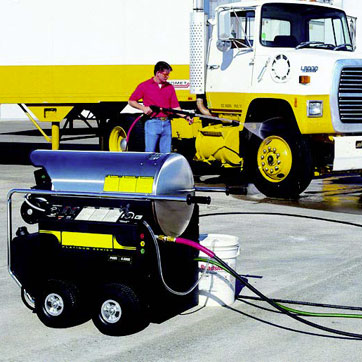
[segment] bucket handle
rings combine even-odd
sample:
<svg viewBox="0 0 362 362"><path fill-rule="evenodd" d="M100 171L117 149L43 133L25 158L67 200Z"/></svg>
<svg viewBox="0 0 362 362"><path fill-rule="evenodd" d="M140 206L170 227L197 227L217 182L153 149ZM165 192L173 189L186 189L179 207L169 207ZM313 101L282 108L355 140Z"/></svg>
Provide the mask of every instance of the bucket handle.
<svg viewBox="0 0 362 362"><path fill-rule="evenodd" d="M237 245L237 251L236 256L237 258L240 254L240 244Z"/></svg>

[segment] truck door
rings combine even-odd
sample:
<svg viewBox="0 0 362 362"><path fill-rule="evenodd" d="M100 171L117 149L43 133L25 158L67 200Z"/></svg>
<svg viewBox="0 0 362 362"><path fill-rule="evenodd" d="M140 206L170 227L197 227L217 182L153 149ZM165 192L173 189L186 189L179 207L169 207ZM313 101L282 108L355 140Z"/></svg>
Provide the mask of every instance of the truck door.
<svg viewBox="0 0 362 362"><path fill-rule="evenodd" d="M254 44L255 8L219 8L216 17L216 27L213 32L207 65L206 82L206 89L208 96L209 106L214 109L220 108L225 111L233 111L241 109L243 103L242 98L251 85L252 80L254 53Z"/></svg>

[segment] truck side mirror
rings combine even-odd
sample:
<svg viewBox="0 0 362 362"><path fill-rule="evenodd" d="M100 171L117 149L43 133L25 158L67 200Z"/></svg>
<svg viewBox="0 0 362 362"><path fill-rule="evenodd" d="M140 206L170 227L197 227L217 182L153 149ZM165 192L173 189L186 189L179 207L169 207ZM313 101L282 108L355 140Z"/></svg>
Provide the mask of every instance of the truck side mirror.
<svg viewBox="0 0 362 362"><path fill-rule="evenodd" d="M351 41L353 46L353 50L357 49L356 48L356 25L357 19L356 17L348 16L347 15L348 26L351 38Z"/></svg>
<svg viewBox="0 0 362 362"><path fill-rule="evenodd" d="M220 11L218 14L217 18L218 20L217 24L218 34L217 47L220 51L224 52L229 50L230 49L232 44L230 39L233 37L231 33L231 25L230 12L228 11Z"/></svg>

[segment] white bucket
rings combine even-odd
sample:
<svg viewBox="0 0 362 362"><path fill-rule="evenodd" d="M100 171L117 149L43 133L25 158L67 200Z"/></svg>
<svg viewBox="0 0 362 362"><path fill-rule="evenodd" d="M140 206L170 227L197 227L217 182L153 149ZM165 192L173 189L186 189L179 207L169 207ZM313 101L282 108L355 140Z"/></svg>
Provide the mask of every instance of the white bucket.
<svg viewBox="0 0 362 362"><path fill-rule="evenodd" d="M219 267L213 264L209 264L205 273L199 284L199 305L206 306L214 306L231 305L235 300L235 278ZM235 269L236 265L236 259L240 252L239 248L238 237L230 235L220 234L201 234L199 240L201 245L211 250L221 259L232 268ZM199 261L199 276L201 276L208 263ZM199 257L208 258L208 256L201 251Z"/></svg>

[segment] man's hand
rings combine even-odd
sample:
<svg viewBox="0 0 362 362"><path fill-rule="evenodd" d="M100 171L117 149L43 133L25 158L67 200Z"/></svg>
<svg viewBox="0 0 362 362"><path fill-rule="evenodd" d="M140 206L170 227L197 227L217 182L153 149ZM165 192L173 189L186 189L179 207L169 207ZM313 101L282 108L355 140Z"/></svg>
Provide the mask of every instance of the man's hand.
<svg viewBox="0 0 362 362"><path fill-rule="evenodd" d="M151 115L153 113L152 109L148 106L143 106L142 109L143 113L147 115Z"/></svg>
<svg viewBox="0 0 362 362"><path fill-rule="evenodd" d="M188 116L187 116L184 118L188 121L189 125L193 124L193 122L194 122L192 117Z"/></svg>
<svg viewBox="0 0 362 362"><path fill-rule="evenodd" d="M128 101L128 104L134 108L135 108L142 111L143 113L147 115L151 115L153 113L152 109L148 106L145 106L139 103L138 102L138 101L137 101L132 100Z"/></svg>

